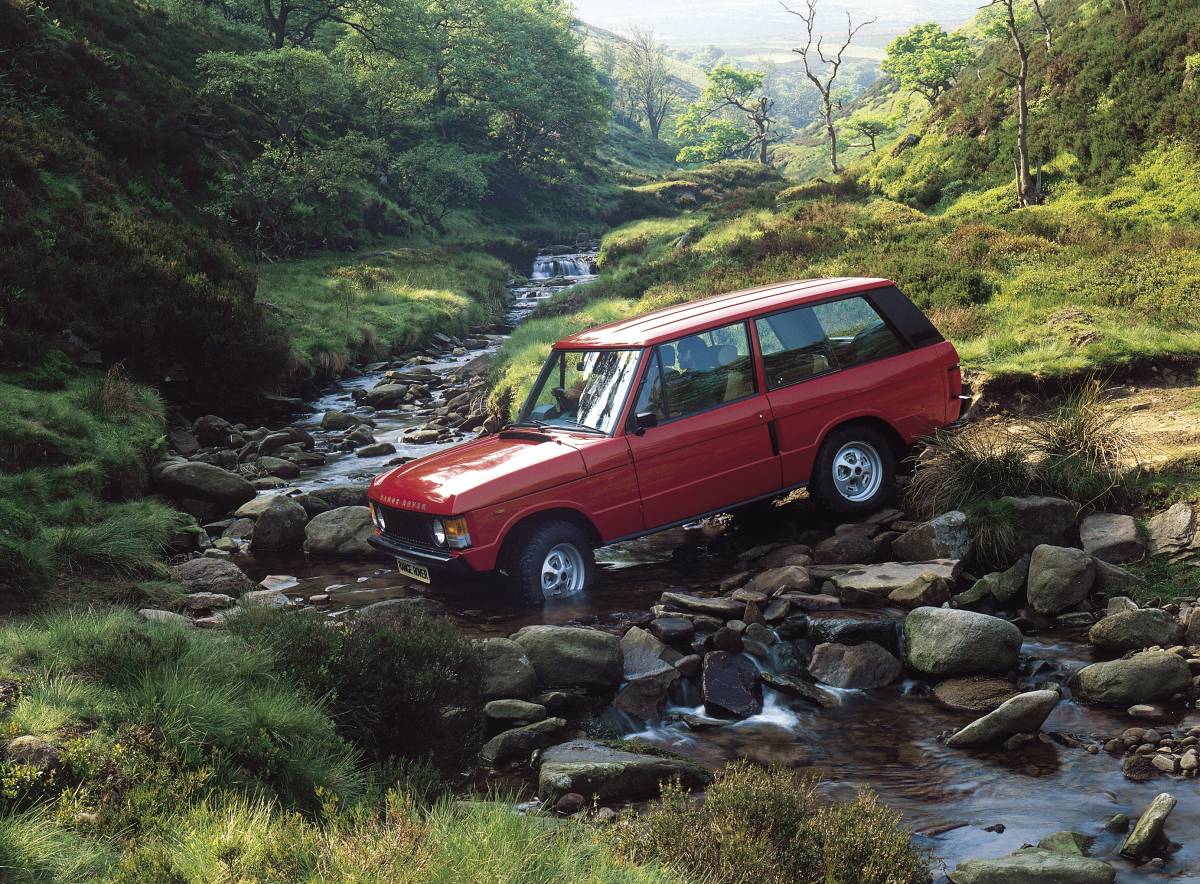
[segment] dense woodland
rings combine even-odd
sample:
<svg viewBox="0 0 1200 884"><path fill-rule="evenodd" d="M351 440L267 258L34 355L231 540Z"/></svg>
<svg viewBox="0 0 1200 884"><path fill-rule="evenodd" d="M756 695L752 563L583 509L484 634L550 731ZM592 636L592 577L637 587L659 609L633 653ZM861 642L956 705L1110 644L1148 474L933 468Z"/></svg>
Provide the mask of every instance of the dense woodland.
<svg viewBox="0 0 1200 884"><path fill-rule="evenodd" d="M18 881L381 880L723 880L926 881L928 865L892 812L870 796L823 804L806 776L735 766L719 777L702 808L675 797L640 826L546 828L497 802L449 803L469 788L482 706L473 646L443 622L408 618L390 631L329 629L322 616L257 612L220 637L138 619L128 608L182 604L165 564L180 539L201 530L192 518L149 496L151 468L164 456L168 414L260 409L265 394L309 392L364 363L421 347L434 331L463 332L501 317L507 279L526 273L533 253L602 234L599 279L548 301L502 348L489 376L494 411L508 411L555 339L588 325L731 289L799 277L861 275L893 277L957 346L972 382L985 389L1038 395L1077 380L1200 363L1200 14L1193 0L996 0L958 33L920 25L892 43L878 79L863 65L763 68L710 52L673 51L649 31L615 36L579 26L560 0L0 0L0 601L18 616L0 623L0 725L5 737L45 735L61 750L52 774L0 760L0 873ZM1129 509L1200 498L1197 464L1186 460L1103 491ZM805 21L796 16L795 47L805 48ZM826 59L847 34L828 34ZM686 818L689 844L672 836Z"/></svg>

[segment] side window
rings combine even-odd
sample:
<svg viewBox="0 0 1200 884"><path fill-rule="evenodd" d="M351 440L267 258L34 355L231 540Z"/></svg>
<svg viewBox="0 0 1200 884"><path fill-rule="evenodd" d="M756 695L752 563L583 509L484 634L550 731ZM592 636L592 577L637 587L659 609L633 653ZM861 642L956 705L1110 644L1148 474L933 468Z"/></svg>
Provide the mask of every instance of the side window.
<svg viewBox="0 0 1200 884"><path fill-rule="evenodd" d="M904 352L907 348L870 304L862 297L853 297L817 305L812 308L820 324L824 329L837 367L844 368L876 359Z"/></svg>
<svg viewBox="0 0 1200 884"><path fill-rule="evenodd" d="M633 412L634 416L651 411L660 421L667 419L663 389L662 370L660 364L659 352L655 350L651 355L645 376L638 393Z"/></svg>
<svg viewBox="0 0 1200 884"><path fill-rule="evenodd" d="M768 388L775 389L795 383L826 372L834 368L825 332L811 308L800 308L758 319L756 324L763 356Z"/></svg>
<svg viewBox="0 0 1200 884"><path fill-rule="evenodd" d="M795 309L756 320L769 389L777 389L824 373L903 352L908 348L863 297L853 297L808 307Z"/></svg>
<svg viewBox="0 0 1200 884"><path fill-rule="evenodd" d="M743 398L755 392L752 360L746 324L741 322L686 337L658 348L661 355L666 387L666 406L669 419L683 417Z"/></svg>

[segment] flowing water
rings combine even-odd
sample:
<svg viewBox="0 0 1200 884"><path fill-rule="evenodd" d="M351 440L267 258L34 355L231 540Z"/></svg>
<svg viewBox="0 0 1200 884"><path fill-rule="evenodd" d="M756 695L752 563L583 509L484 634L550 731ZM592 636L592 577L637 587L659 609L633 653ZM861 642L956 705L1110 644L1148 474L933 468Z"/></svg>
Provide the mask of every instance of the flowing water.
<svg viewBox="0 0 1200 884"><path fill-rule="evenodd" d="M1042 728L1046 737L1017 750L991 753L953 750L938 742L937 735L960 728L975 716L946 709L934 702L923 683L909 681L869 692L832 690L838 704L824 709L766 688L763 712L745 721L693 731L679 716L705 714L699 696L676 696L662 722L627 722L626 734L650 740L716 768L735 757L820 770L829 795L849 798L859 786L869 785L897 810L934 854L940 880L959 860L974 856L1000 856L1065 828L1097 837L1092 854L1115 863L1119 881L1161 880L1200 882L1200 781L1161 777L1139 785L1124 778L1119 757L1087 753L1085 745L1138 724L1119 711L1091 709L1069 700L1060 703ZM470 636L507 635L531 623L579 624L614 629L646 619L648 610L667 589L709 589L737 568L736 553L753 542L713 520L598 550L598 582L594 592L533 610L510 607L487 580L467 582L445 600L452 620ZM319 593L331 595L326 610L333 615L383 599L414 595L418 591L385 563L244 557L238 561L254 578L286 574L285 591L299 601ZM376 371L345 381L312 403L317 415L304 422L327 454L327 463L292 483L295 487L317 490L325 485L367 481L397 455L366 459L334 450L318 423L324 410L353 410L352 390L376 385L383 373ZM1106 833L1103 823L1117 812L1135 816L1162 790L1180 799L1166 826L1170 837L1183 845L1162 871L1115 859L1123 834ZM541 301L562 287L592 278L593 254L538 256L529 285L514 286L507 324L514 327ZM1090 648L1078 635L1046 634L1026 637L1023 648L1026 672L1038 671L1038 680L1065 681L1067 673L1093 660ZM373 413L376 438L396 444L399 456L418 457L446 446L403 444L402 435L425 420L404 410ZM493 352L504 340L498 335L467 355L440 357L428 366L438 377L451 377L480 356ZM1193 712L1176 723L1186 727L1200 725L1200 714ZM880 617L880 611L843 612Z"/></svg>

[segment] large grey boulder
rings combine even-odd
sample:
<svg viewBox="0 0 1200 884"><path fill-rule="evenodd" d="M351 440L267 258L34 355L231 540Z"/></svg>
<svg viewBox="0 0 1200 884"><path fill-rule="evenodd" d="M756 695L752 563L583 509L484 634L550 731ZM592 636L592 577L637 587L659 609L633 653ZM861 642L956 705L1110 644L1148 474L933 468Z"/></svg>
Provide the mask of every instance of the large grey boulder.
<svg viewBox="0 0 1200 884"><path fill-rule="evenodd" d="M947 745L954 748L964 748L986 745L999 742L1019 733L1030 733L1038 730L1061 698L1055 690L1039 690L1019 694L1004 702L999 707L963 728L947 739Z"/></svg>
<svg viewBox="0 0 1200 884"><path fill-rule="evenodd" d="M1060 498L1039 496L1022 497L1002 497L999 502L1013 515L1012 524L1016 532L1015 544L1018 553L1029 553L1039 545L1067 546L1073 542L1074 527L1079 508L1075 503Z"/></svg>
<svg viewBox="0 0 1200 884"><path fill-rule="evenodd" d="M547 718L531 724L501 732L486 743L480 751L480 756L487 764L494 765L511 760L527 760L533 751L553 744L567 724L566 720L561 718Z"/></svg>
<svg viewBox="0 0 1200 884"><path fill-rule="evenodd" d="M926 606L938 607L950 600L952 592L948 581L927 571L908 584L889 593L888 598L893 604L910 609Z"/></svg>
<svg viewBox="0 0 1200 884"><path fill-rule="evenodd" d="M176 461L165 464L155 471L155 484L158 489L173 497L206 501L228 509L234 508L256 496L256 492L252 484L244 477L215 465L201 462Z"/></svg>
<svg viewBox="0 0 1200 884"><path fill-rule="evenodd" d="M680 673L666 658L679 659L679 653L671 649L649 632L634 625L621 639L625 683L614 699L614 706L646 721L660 719L666 704L668 689Z"/></svg>
<svg viewBox="0 0 1200 884"><path fill-rule="evenodd" d="M949 880L955 884L1111 884L1115 879L1115 869L1103 861L1039 848L1025 848L1005 857L972 859L960 863L949 875Z"/></svg>
<svg viewBox="0 0 1200 884"><path fill-rule="evenodd" d="M1183 627L1172 615L1162 609L1148 608L1120 612L1107 616L1092 626L1088 636L1090 642L1099 649L1116 653L1123 653L1155 646L1170 647L1178 643L1183 638Z"/></svg>
<svg viewBox="0 0 1200 884"><path fill-rule="evenodd" d="M890 562L872 565L832 566L815 566L809 569L814 578L830 580L837 589L871 594L885 597L893 591L907 585L924 574L929 573L951 582L956 579L961 569L960 560L941 559L922 562Z"/></svg>
<svg viewBox="0 0 1200 884"><path fill-rule="evenodd" d="M1003 571L989 573L980 578L968 592L981 591L991 595L999 605L1007 605L1013 602L1025 587L1028 575L1031 556L1026 554L1010 567Z"/></svg>
<svg viewBox="0 0 1200 884"><path fill-rule="evenodd" d="M376 532L367 506L344 506L319 514L306 524L303 550L310 555L321 557L364 557L376 555L374 550L367 541Z"/></svg>
<svg viewBox="0 0 1200 884"><path fill-rule="evenodd" d="M605 800L657 797L662 782L679 780L686 789L704 786L712 779L705 769L693 762L679 758L621 750L590 740L575 740L548 748L541 757L538 781L538 795L546 799L553 799L572 792Z"/></svg>
<svg viewBox="0 0 1200 884"><path fill-rule="evenodd" d="M226 560L210 558L193 558L172 568L172 575L175 580L187 587L190 593L210 593L236 597L255 589L256 585L233 563Z"/></svg>
<svg viewBox="0 0 1200 884"><path fill-rule="evenodd" d="M532 697L537 689L537 675L530 660L518 643L506 638L490 638L475 642L475 646L481 658L484 669L482 691L485 700L500 699L526 699Z"/></svg>
<svg viewBox="0 0 1200 884"><path fill-rule="evenodd" d="M393 408L401 404L409 392L408 384L385 383L377 386L366 392L364 403L375 408Z"/></svg>
<svg viewBox="0 0 1200 884"><path fill-rule="evenodd" d="M843 531L816 544L812 554L813 561L821 565L842 565L874 562L879 556L879 551L874 541L865 533L858 531Z"/></svg>
<svg viewBox="0 0 1200 884"><path fill-rule="evenodd" d="M900 620L887 615L867 612L813 611L808 616L808 637L815 643L835 643L845 645L854 645L870 641L895 654L899 652L898 628Z"/></svg>
<svg viewBox="0 0 1200 884"><path fill-rule="evenodd" d="M831 643L819 644L814 648L808 668L809 673L820 682L840 688L853 689L870 689L890 684L900 675L902 668L900 661L885 649L870 641L850 646Z"/></svg>
<svg viewBox="0 0 1200 884"><path fill-rule="evenodd" d="M1168 509L1151 517L1146 524L1146 530L1149 542L1149 550L1156 555L1173 556L1186 551L1195 549L1200 542L1200 532L1196 515L1190 504L1182 501L1173 505Z"/></svg>
<svg viewBox="0 0 1200 884"><path fill-rule="evenodd" d="M1136 654L1126 659L1095 663L1083 668L1071 678L1071 688L1077 699L1089 704L1126 706L1166 699L1188 688L1191 678L1188 664L1176 654L1159 650L1152 650Z"/></svg>
<svg viewBox="0 0 1200 884"><path fill-rule="evenodd" d="M762 688L755 665L745 655L719 651L707 653L703 660L702 683L702 693L706 710L712 715L745 718L761 713L763 706Z"/></svg>
<svg viewBox="0 0 1200 884"><path fill-rule="evenodd" d="M529 659L542 687L563 686L577 686L596 689L616 688L623 678L623 659L620 642L616 636L593 629L544 625L524 627L512 637Z"/></svg>
<svg viewBox="0 0 1200 884"><path fill-rule="evenodd" d="M325 486L318 489L314 489L313 494L329 505L327 506L332 509L353 506L359 506L366 507L368 503L368 485L346 484L348 485L339 485Z"/></svg>
<svg viewBox="0 0 1200 884"><path fill-rule="evenodd" d="M1056 614L1074 607L1084 600L1092 590L1095 580L1095 565L1091 556L1082 550L1069 547L1058 547L1042 544L1033 549L1029 568L1027 594L1030 605L1038 612L1044 614Z"/></svg>
<svg viewBox="0 0 1200 884"><path fill-rule="evenodd" d="M1083 549L1092 556L1111 563L1124 563L1141 558L1145 552L1145 543L1142 538L1136 520L1131 516L1122 514L1094 513L1086 517L1080 524L1080 538Z"/></svg>
<svg viewBox="0 0 1200 884"><path fill-rule="evenodd" d="M950 511L910 529L892 542L892 552L899 559L905 561L925 561L937 559L961 559L967 557L971 544L971 536L966 515L959 511Z"/></svg>
<svg viewBox="0 0 1200 884"><path fill-rule="evenodd" d="M252 553L268 552L272 553L296 551L300 549L305 539L305 529L308 519L305 509L293 499L282 496L277 496L270 499L270 503L261 511L256 520L250 546Z"/></svg>
<svg viewBox="0 0 1200 884"><path fill-rule="evenodd" d="M34 768L41 771L47 771L58 766L60 759L60 754L57 748L43 738L33 735L23 735L12 738L5 744L3 756L9 761L17 764Z"/></svg>
<svg viewBox="0 0 1200 884"><path fill-rule="evenodd" d="M1022 641L1021 633L1016 626L1002 619L967 610L925 607L914 610L904 620L908 665L919 673L940 677L979 674L1002 674L1012 669L1016 664Z"/></svg>

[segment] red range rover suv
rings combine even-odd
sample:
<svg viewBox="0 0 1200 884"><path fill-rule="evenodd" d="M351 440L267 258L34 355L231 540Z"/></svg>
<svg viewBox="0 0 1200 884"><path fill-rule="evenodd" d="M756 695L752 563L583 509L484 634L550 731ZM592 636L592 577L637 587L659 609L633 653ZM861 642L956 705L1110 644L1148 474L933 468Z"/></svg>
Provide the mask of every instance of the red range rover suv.
<svg viewBox="0 0 1200 884"><path fill-rule="evenodd" d="M856 518L880 508L891 493L896 465L916 439L959 418L962 387L957 352L894 284L885 279L842 278L791 282L706 298L584 331L556 342L516 422L504 430L405 464L374 478L368 494L377 531L372 544L397 558L400 572L426 583L437 570L502 571L518 599L533 603L582 591L594 580L593 549L808 486L817 505L841 518Z"/></svg>

